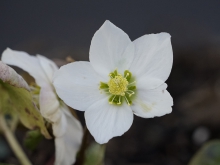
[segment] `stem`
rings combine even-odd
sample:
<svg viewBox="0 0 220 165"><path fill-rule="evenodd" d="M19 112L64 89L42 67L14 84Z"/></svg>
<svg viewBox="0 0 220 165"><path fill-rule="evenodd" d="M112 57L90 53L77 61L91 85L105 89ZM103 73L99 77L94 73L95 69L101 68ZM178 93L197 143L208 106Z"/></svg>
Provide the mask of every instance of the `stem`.
<svg viewBox="0 0 220 165"><path fill-rule="evenodd" d="M84 134L82 142L81 148L78 155L80 156L78 157L75 164L73 165L83 165L84 163L85 153L86 149L88 146L88 139L90 134L87 128L88 127L85 127L84 132Z"/></svg>
<svg viewBox="0 0 220 165"><path fill-rule="evenodd" d="M31 165L31 163L23 151L21 147L16 139L14 135L11 131L9 127L8 127L4 117L3 115L0 115L0 123L1 129L4 134L4 135L12 149L14 153L19 160L22 165Z"/></svg>

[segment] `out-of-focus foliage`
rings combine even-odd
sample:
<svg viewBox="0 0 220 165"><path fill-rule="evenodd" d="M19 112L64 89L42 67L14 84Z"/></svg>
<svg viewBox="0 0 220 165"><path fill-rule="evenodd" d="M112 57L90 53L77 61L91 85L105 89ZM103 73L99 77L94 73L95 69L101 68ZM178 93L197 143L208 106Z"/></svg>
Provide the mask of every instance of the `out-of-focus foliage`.
<svg viewBox="0 0 220 165"><path fill-rule="evenodd" d="M24 141L24 145L30 150L32 150L36 149L36 148L41 140L42 140L43 137L39 130L32 130L28 132L27 131L26 137Z"/></svg>
<svg viewBox="0 0 220 165"><path fill-rule="evenodd" d="M3 137L0 137L0 147L1 145L0 150L0 160L4 160L3 159L11 154L11 151L9 147L5 142ZM1 165L1 162L0 164Z"/></svg>
<svg viewBox="0 0 220 165"><path fill-rule="evenodd" d="M220 140L215 140L207 143L197 152L190 162L189 165L220 165Z"/></svg>
<svg viewBox="0 0 220 165"><path fill-rule="evenodd" d="M91 144L85 153L85 158L84 165L104 165L104 161L105 149L105 145L101 145L97 143L92 143L94 144Z"/></svg>
<svg viewBox="0 0 220 165"><path fill-rule="evenodd" d="M3 114L12 114L11 116L15 115L16 113L20 120L27 128L31 129L35 129L40 128L41 132L46 138L50 138L50 136L44 124L44 121L42 117L35 104L33 103L31 94L30 94L28 85L27 84L24 79L20 76L11 68L5 64L0 61L0 91L1 95L0 100L0 113Z"/></svg>

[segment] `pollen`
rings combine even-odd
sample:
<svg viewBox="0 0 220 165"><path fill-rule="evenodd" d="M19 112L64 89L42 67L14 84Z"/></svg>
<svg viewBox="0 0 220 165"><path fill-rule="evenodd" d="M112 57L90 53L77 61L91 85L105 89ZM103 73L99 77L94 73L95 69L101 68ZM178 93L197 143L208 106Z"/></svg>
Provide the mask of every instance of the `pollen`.
<svg viewBox="0 0 220 165"><path fill-rule="evenodd" d="M120 75L118 75L113 78L111 78L108 83L109 88L109 92L113 95L119 95L123 96L125 95L125 91L127 91L128 82L127 79Z"/></svg>
<svg viewBox="0 0 220 165"><path fill-rule="evenodd" d="M107 82L109 83L101 82L100 83L99 89L103 91L108 95L110 96L108 100L109 102L109 104L120 105L122 105L124 101L125 102L130 106L132 103L133 96L135 95L136 87L136 82L132 76L131 72L130 72L127 70L124 71L124 76L120 75L117 70L115 70L109 74L110 80Z"/></svg>

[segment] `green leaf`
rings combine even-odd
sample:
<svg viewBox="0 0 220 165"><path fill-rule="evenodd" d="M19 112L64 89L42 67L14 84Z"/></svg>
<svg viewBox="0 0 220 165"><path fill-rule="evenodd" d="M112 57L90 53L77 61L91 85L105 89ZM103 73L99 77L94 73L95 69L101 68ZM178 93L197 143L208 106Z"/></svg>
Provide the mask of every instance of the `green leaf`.
<svg viewBox="0 0 220 165"><path fill-rule="evenodd" d="M30 150L32 150L36 149L36 148L40 142L43 138L43 137L39 130L31 130L33 131L29 131L26 135L26 139L25 137L24 143L25 147L26 147Z"/></svg>
<svg viewBox="0 0 220 165"><path fill-rule="evenodd" d="M104 163L105 147L105 145L101 145L97 143L93 143L93 145L92 143L86 151L85 154L85 160L83 165L103 165Z"/></svg>
<svg viewBox="0 0 220 165"><path fill-rule="evenodd" d="M19 75L11 68L5 64L0 61L0 95L1 93L0 102L0 113L4 113L2 114L8 113L17 114L20 120L23 124L25 126L30 129L40 129L42 134L47 138L51 138L44 124L44 121L39 111L36 106L32 100L32 96L30 92L29 93L29 88L27 84L23 78Z"/></svg>
<svg viewBox="0 0 220 165"><path fill-rule="evenodd" d="M190 162L189 165L220 165L220 140L214 140L209 142L204 145L203 146L195 155Z"/></svg>

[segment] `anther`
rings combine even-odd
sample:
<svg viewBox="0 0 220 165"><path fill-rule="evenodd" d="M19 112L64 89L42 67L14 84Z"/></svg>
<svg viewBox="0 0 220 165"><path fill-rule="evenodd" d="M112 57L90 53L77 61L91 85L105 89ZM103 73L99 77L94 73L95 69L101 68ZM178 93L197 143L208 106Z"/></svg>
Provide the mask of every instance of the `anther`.
<svg viewBox="0 0 220 165"><path fill-rule="evenodd" d="M129 77L129 73L127 73L125 77L126 79L128 75Z"/></svg>
<svg viewBox="0 0 220 165"><path fill-rule="evenodd" d="M129 98L130 97L134 94L136 93L130 90L127 90L126 93L129 94Z"/></svg>
<svg viewBox="0 0 220 165"><path fill-rule="evenodd" d="M119 102L116 104L121 104L121 96L119 96Z"/></svg>
<svg viewBox="0 0 220 165"><path fill-rule="evenodd" d="M114 98L115 100L116 95L115 95L112 100L112 101L108 103L113 104Z"/></svg>
<svg viewBox="0 0 220 165"><path fill-rule="evenodd" d="M136 81L132 81L134 82L128 84L128 86L132 84L136 83Z"/></svg>
<svg viewBox="0 0 220 165"><path fill-rule="evenodd" d="M125 99L128 105L130 106L130 104L126 96L125 95Z"/></svg>
<svg viewBox="0 0 220 165"><path fill-rule="evenodd" d="M132 103L131 99L133 98L131 96L135 94L134 90L136 90L136 86L135 85L136 81L134 81L130 83L130 81L132 77L132 73L131 73L127 70L125 70L123 75L122 75L115 70L109 74L110 79L108 83L104 83L100 82L100 88L103 89L103 92L109 95L110 95L109 101L108 99L109 104L121 105L122 104L124 100L122 99L125 99L126 104L130 106Z"/></svg>

